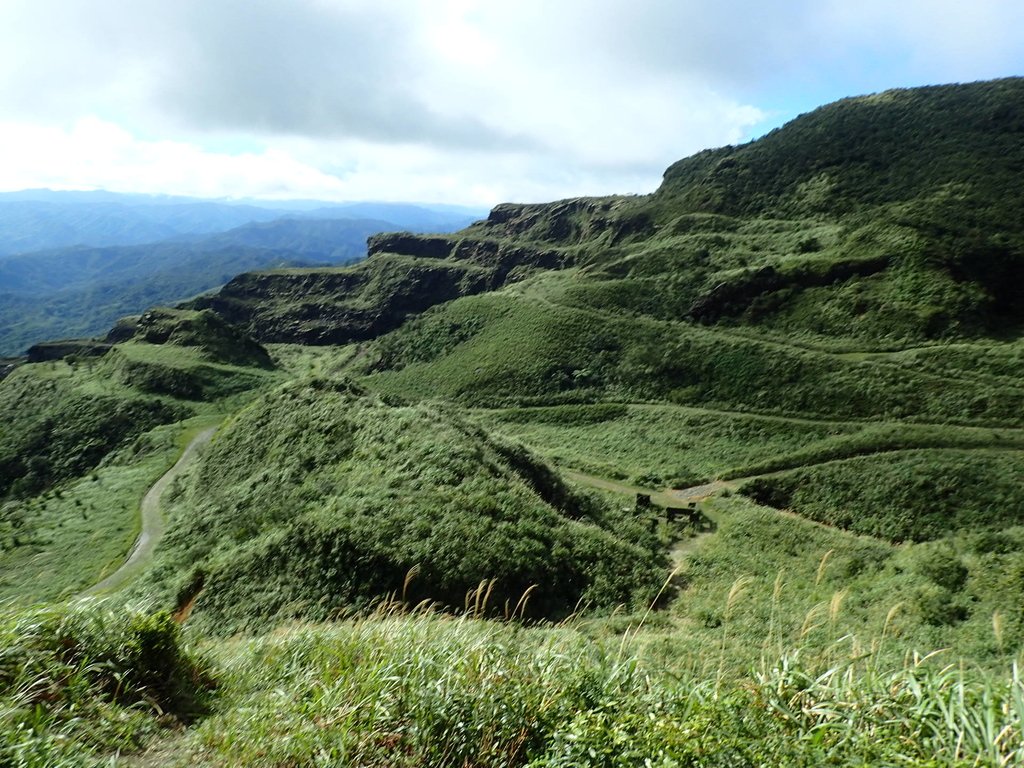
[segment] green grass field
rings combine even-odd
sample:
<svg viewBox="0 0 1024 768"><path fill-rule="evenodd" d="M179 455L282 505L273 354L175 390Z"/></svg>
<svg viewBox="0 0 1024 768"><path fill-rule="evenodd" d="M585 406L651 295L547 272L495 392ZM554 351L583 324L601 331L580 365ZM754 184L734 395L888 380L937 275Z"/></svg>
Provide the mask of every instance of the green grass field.
<svg viewBox="0 0 1024 768"><path fill-rule="evenodd" d="M558 465L575 468L612 478L631 479L645 485L682 487L779 456L789 454L861 431L863 425L773 418L669 405L604 404L475 411L476 417L498 431L523 442Z"/></svg>

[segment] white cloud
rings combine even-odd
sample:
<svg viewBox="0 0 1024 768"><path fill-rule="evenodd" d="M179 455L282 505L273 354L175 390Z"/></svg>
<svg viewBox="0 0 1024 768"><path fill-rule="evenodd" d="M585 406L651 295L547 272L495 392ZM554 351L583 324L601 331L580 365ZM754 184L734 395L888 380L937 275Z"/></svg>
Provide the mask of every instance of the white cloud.
<svg viewBox="0 0 1024 768"><path fill-rule="evenodd" d="M677 0L519 0L515 3L471 0L5 0L0 5L0 109L7 135L40 149L21 154L0 148L0 186L112 186L118 189L237 195L282 195L490 202L505 198L538 200L574 194L645 191L655 187L665 166L697 149L745 140L772 115L787 115L826 99L897 86L1010 75L1024 66L1024 6L1017 0L906 0L791 0L780 2ZM220 147L240 144L255 149L227 154Z"/></svg>
<svg viewBox="0 0 1024 768"><path fill-rule="evenodd" d="M180 141L149 141L140 139L116 125L91 116L77 121L69 129L0 121L0 189L11 190L33 187L48 187L56 189L84 189L97 188L158 194L163 193L218 197L245 195L276 198L306 196L338 198L344 185L336 178L297 160L287 152L271 149L256 153L225 154L209 152L198 146Z"/></svg>

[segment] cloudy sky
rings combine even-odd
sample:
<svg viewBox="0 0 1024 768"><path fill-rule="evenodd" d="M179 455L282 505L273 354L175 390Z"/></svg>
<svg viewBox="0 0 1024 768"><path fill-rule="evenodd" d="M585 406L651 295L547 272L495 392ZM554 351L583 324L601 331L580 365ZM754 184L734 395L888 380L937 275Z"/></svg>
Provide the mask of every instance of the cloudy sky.
<svg viewBox="0 0 1024 768"><path fill-rule="evenodd" d="M236 197L402 200L488 205L504 200L537 201L582 194L648 192L655 188L666 165L701 148L746 141L823 102L889 88L1024 74L1024 3L1017 0L680 0L413 0L0 0L0 190L45 187Z"/></svg>

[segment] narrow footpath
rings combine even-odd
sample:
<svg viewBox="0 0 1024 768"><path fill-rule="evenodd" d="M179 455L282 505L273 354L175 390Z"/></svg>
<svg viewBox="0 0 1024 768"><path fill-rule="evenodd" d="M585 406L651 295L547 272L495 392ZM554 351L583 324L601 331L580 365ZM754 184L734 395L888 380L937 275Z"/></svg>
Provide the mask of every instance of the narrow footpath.
<svg viewBox="0 0 1024 768"><path fill-rule="evenodd" d="M104 593L115 591L140 573L149 562L164 532L164 520L160 508L160 499L168 487L188 465L200 448L209 443L217 427L210 427L197 434L188 445L176 463L152 486L143 499L141 505L141 530L127 559L117 570L80 594L79 597L92 597Z"/></svg>

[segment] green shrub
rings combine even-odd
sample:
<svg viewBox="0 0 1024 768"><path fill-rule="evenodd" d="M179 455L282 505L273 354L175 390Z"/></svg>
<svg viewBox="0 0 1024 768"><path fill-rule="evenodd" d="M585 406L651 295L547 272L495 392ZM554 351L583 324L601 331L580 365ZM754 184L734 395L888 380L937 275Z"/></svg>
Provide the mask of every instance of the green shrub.
<svg viewBox="0 0 1024 768"><path fill-rule="evenodd" d="M205 709L211 682L204 664L182 643L178 628L166 614L153 614L91 601L72 607L62 606L28 609L4 608L0 618L0 763L13 766L52 765L93 765L102 756L117 751L134 752L162 725L189 721Z"/></svg>
<svg viewBox="0 0 1024 768"><path fill-rule="evenodd" d="M1022 475L1022 454L1016 451L986 451L908 450L846 460L775 474L750 481L740 490L760 503L779 508L787 508L823 523L895 541L936 539L955 531L997 530L1024 522L1024 500L1019 496L1013 479Z"/></svg>

